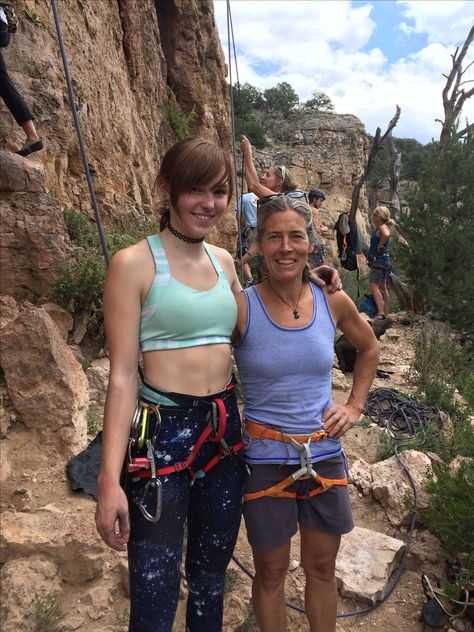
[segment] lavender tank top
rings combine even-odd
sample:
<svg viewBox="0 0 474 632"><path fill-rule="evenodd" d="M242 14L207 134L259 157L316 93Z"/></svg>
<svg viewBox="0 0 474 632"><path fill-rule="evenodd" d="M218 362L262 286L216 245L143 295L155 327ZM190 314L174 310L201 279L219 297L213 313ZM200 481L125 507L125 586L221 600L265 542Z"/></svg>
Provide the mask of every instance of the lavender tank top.
<svg viewBox="0 0 474 632"><path fill-rule="evenodd" d="M331 397L335 326L330 313L324 291L311 283L313 298L313 318L306 326L299 328L285 328L274 322L268 314L255 286L248 288L245 292L248 308L247 326L242 340L234 350L244 394L244 417L261 424L273 427L290 434L301 434L312 433L322 429L322 414L333 405ZM295 464L300 461L297 450L292 444L267 439L254 439L246 436L245 457L252 464L276 463ZM329 438L310 445L314 462L341 454L340 441Z"/></svg>

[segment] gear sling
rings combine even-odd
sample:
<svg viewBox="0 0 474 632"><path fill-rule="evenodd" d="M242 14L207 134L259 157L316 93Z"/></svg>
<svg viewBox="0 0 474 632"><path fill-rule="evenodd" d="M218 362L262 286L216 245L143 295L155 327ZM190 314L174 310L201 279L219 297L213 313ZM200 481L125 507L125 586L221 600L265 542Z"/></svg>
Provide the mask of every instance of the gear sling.
<svg viewBox="0 0 474 632"><path fill-rule="evenodd" d="M274 497L294 498L302 500L327 491L334 486L347 486L348 482L347 476L341 479L328 479L318 474L313 468L310 446L311 441L320 441L329 437L327 431L320 431L307 435L291 435L256 423L249 420L245 420L247 430L251 438L276 440L291 444L298 450L300 462L300 468L278 483L266 489L251 493L243 494L246 502L267 496ZM298 479L315 479L317 486L305 495L285 490Z"/></svg>
<svg viewBox="0 0 474 632"><path fill-rule="evenodd" d="M159 468L156 467L154 446L159 433L161 424L160 405L142 399L138 401L133 417L127 455L122 478L124 485L128 474L133 478L149 478L138 506L140 511L146 520L155 523L160 520L162 509L162 485L159 477L187 470L192 480L202 477L224 457L236 455L244 448L242 440L230 446L224 439L227 421L227 415L224 400L233 390L235 382L233 378L220 396L210 400L177 393L166 393L166 396L176 403L177 408L198 408L207 410L207 424L186 458L171 465ZM197 471L193 470L192 465L202 447L207 442L218 444L216 454L203 466ZM155 491L155 512L151 513L146 509L145 501L149 493ZM146 448L146 456L138 456ZM154 387L152 391L160 392Z"/></svg>

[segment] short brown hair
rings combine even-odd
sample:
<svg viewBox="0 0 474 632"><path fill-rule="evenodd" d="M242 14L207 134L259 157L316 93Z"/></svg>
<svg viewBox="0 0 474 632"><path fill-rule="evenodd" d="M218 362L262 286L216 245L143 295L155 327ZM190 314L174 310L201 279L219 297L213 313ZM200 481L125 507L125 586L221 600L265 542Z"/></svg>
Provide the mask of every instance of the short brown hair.
<svg viewBox="0 0 474 632"><path fill-rule="evenodd" d="M191 191L193 187L206 184L215 178L224 170L223 181L228 187L228 203L232 197L234 181L232 156L229 152L211 141L196 137L190 137L175 144L167 151L161 163L155 187L161 178L168 184L171 204L176 205L179 194Z"/></svg>

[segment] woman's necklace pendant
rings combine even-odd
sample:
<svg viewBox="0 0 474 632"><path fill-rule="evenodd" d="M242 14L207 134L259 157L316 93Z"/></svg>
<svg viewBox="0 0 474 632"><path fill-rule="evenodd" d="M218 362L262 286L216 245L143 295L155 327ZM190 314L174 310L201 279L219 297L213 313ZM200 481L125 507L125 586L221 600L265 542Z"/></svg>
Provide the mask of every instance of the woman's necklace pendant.
<svg viewBox="0 0 474 632"><path fill-rule="evenodd" d="M297 309L294 309L293 312L294 319L299 319L300 317L299 313Z"/></svg>

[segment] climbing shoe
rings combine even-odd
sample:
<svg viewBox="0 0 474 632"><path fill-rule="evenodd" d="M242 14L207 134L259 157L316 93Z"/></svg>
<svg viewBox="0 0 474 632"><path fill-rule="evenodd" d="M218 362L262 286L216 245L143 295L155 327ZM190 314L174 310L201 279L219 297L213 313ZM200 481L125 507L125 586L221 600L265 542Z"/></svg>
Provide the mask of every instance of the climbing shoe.
<svg viewBox="0 0 474 632"><path fill-rule="evenodd" d="M21 156L27 156L34 152L41 151L44 147L43 143L41 139L33 139L31 140L27 140L23 146L16 153Z"/></svg>

